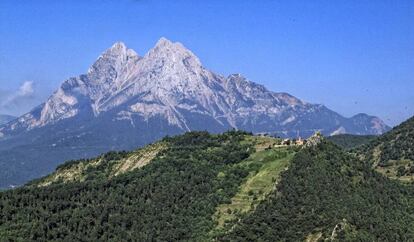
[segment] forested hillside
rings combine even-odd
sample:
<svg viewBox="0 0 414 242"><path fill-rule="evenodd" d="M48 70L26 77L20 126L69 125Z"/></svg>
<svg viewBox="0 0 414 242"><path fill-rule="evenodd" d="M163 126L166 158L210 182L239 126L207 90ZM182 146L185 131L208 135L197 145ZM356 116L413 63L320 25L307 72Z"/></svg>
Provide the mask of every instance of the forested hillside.
<svg viewBox="0 0 414 242"><path fill-rule="evenodd" d="M372 170L370 166L360 161L355 157L346 153L338 147L324 140L320 145L314 148L304 149L296 155L289 168L282 176L281 182L265 202L259 205L256 211L244 219L228 234L220 238L225 241L255 241L259 236L262 241L303 241L307 239L311 241L330 239L337 241L414 241L414 191L412 186L408 187L392 181Z"/></svg>
<svg viewBox="0 0 414 242"><path fill-rule="evenodd" d="M159 240L163 241L180 240L194 240L206 239L218 223L212 218L220 204L231 203L231 198L236 194L241 183L259 171L263 162L271 162L272 158L255 162L246 158L255 151L254 144L264 152L269 152L267 140L261 147L254 137L246 138L246 134L241 132L229 132L219 135L211 135L205 132L195 132L171 138L166 138L161 142L166 148L159 152L151 162L140 169L132 170L117 176L112 176L114 169L132 154L110 153L93 160L71 162L60 167L55 174L31 183L29 186L11 191L0 193L0 237L17 241L40 240L95 241L99 240L126 241L130 240L139 241ZM75 179L63 179L69 177ZM280 159L278 155L275 160Z"/></svg>
<svg viewBox="0 0 414 242"><path fill-rule="evenodd" d="M363 145L368 143L376 138L377 138L377 136L371 135L362 135L342 134L338 134L340 135L335 135L327 137L328 140L340 146L345 149L349 149L356 148Z"/></svg>
<svg viewBox="0 0 414 242"><path fill-rule="evenodd" d="M355 150L355 152L361 154L364 159L371 161L378 171L390 177L399 179L405 181L414 181L414 117L413 117L394 128L390 131L369 143Z"/></svg>
<svg viewBox="0 0 414 242"><path fill-rule="evenodd" d="M389 179L372 169L371 162L365 161L353 153L349 153L318 135L313 137L303 146L279 146L280 140L269 137L254 136L240 131L230 131L219 135L213 135L206 132L191 132L180 136L170 137L133 152L111 152L93 159L68 162L58 168L56 172L20 188L0 193L0 238L6 241L229 241L314 241L328 239L343 241L414 241L414 187Z"/></svg>

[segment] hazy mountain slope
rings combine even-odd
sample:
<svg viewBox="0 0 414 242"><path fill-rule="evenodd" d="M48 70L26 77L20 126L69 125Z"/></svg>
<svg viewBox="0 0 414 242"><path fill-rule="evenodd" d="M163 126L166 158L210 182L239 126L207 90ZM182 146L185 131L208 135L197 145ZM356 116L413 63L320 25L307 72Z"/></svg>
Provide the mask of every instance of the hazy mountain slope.
<svg viewBox="0 0 414 242"><path fill-rule="evenodd" d="M160 139L167 133L172 134L177 134L181 131L168 126L167 123L156 119L152 126L145 125L131 129L128 121L112 122L109 116L107 119L93 120L82 126L77 125L81 122L75 119L46 127L41 129L36 129L29 131L30 142L34 144L26 144L27 135L22 135L0 143L0 184L4 187L10 184L21 184L37 177L46 175L64 160L70 160L96 156L97 154L106 152L110 150L129 150L149 143L153 138ZM136 133L142 134L138 137Z"/></svg>
<svg viewBox="0 0 414 242"><path fill-rule="evenodd" d="M308 136L319 130L325 134L341 133L368 134L381 134L390 128L376 117L361 114L348 119L322 105L311 104L285 93L276 93L237 74L224 77L207 70L192 52L179 43L173 43L163 37L157 42L156 46L142 57L120 42L116 43L102 54L90 68L86 74L66 80L50 97L47 101L14 121L0 127L0 187L23 183L28 180L51 172L57 165L65 160L90 157L106 151L132 149L152 142L166 135L172 135L192 130L205 130L218 133L233 128L255 132L266 132L282 136Z"/></svg>
<svg viewBox="0 0 414 242"><path fill-rule="evenodd" d="M333 144L325 141L313 148L301 150L293 160L290 167L282 176L281 182L277 186L277 190L272 193L268 200L258 206L255 212L251 214L236 225L228 234L223 236L220 240L227 241L255 241L259 238L263 241L321 241L325 239L337 241L409 241L414 240L414 193L412 186L404 186L392 181L373 171L369 165L346 153Z"/></svg>
<svg viewBox="0 0 414 242"><path fill-rule="evenodd" d="M17 117L15 117L13 116L0 114L0 125L5 124L11 121Z"/></svg>
<svg viewBox="0 0 414 242"><path fill-rule="evenodd" d="M414 180L414 116L406 121L394 128L390 131L369 143L357 149L356 152L360 154L366 159L371 160L374 166L377 170L390 177L397 178L404 180Z"/></svg>

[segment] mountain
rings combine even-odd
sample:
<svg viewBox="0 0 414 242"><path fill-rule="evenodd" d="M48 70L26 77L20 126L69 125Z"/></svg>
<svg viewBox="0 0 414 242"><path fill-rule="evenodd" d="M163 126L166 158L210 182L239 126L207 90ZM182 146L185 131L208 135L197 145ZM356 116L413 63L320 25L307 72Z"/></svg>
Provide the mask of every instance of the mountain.
<svg viewBox="0 0 414 242"><path fill-rule="evenodd" d="M53 93L47 101L16 120L0 127L0 183L0 187L21 184L33 178L49 173L59 164L65 160L89 157L111 150L131 150L159 139L167 135L173 135L193 130L206 130L217 133L234 128L259 133L269 133L280 136L309 136L318 130L327 135L342 133L365 134L380 134L390 129L380 119L364 114L360 114L350 118L346 118L322 105L307 103L288 94L269 91L263 86L250 81L239 74L223 77L204 68L198 58L181 44L161 38L153 49L141 56L121 42L116 43L102 54L90 68L87 73L67 80Z"/></svg>
<svg viewBox="0 0 414 242"><path fill-rule="evenodd" d="M5 124L15 119L16 117L8 115L4 115L0 114L0 125Z"/></svg>
<svg viewBox="0 0 414 242"><path fill-rule="evenodd" d="M23 241L234 241L414 241L414 186L407 186L389 179L374 171L371 166L318 135L309 138L304 146L279 146L280 140L269 137L255 136L239 131L232 131L221 134L210 134L206 132L190 132L183 135L169 137L133 152L110 152L93 159L73 161L60 165L54 173L34 181L23 187L0 193L0 237L5 240Z"/></svg>
<svg viewBox="0 0 414 242"><path fill-rule="evenodd" d="M392 129L392 130L363 146L356 149L356 153L365 158L372 161L374 167L380 172L390 177L406 181L414 181L414 116L406 121Z"/></svg>

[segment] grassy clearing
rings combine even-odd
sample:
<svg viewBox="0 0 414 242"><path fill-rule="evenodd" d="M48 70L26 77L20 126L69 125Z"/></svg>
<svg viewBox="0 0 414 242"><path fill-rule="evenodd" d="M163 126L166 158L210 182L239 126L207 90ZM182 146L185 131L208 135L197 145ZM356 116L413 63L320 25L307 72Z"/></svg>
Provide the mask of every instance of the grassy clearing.
<svg viewBox="0 0 414 242"><path fill-rule="evenodd" d="M255 209L258 204L265 199L268 194L274 189L280 176L281 172L287 169L290 161L293 157L295 152L293 150L286 147L269 149L269 144L273 144L274 139L266 137L250 137L250 139L255 139L256 145L256 153L252 154L248 159L238 164L242 166L249 166L251 171L245 183L241 185L238 192L231 200L230 204L222 204L216 208L216 212L213 217L217 223L217 227L212 232L212 234L218 234L232 228L231 225L238 221L241 217Z"/></svg>
<svg viewBox="0 0 414 242"><path fill-rule="evenodd" d="M404 182L413 182L414 180L414 175L410 174L398 175L398 170L400 167L404 167L405 169L409 169L414 163L413 161L406 159L404 159L400 160L389 160L387 166L383 166L383 167L379 166L375 167L375 170L384 175L392 179L396 179L401 181Z"/></svg>
<svg viewBox="0 0 414 242"><path fill-rule="evenodd" d="M319 233L310 234L307 236L305 241L308 242L316 242L320 240L323 234L321 232L317 232Z"/></svg>
<svg viewBox="0 0 414 242"><path fill-rule="evenodd" d="M257 152L262 151L269 148L270 147L274 147L279 141L280 143L280 139L275 138L271 137L261 136L246 136L245 141L242 142L249 143L253 143Z"/></svg>
<svg viewBox="0 0 414 242"><path fill-rule="evenodd" d="M85 177L83 175L84 171L90 167L96 167L102 162L102 158L98 158L94 160L89 162L81 162L62 170L56 172L46 177L38 184L36 185L39 187L48 186L52 184L52 183L65 182L73 182L77 181L80 182L84 181Z"/></svg>
<svg viewBox="0 0 414 242"><path fill-rule="evenodd" d="M52 185L50 184L54 183L83 182L93 173L100 176L110 178L143 167L153 160L160 151L166 149L167 145L165 142L157 142L130 153L128 156L118 160L112 160L104 161L103 156L101 156L92 160L86 160L74 164L59 170L44 178L40 182L35 185L39 187Z"/></svg>
<svg viewBox="0 0 414 242"><path fill-rule="evenodd" d="M160 151L164 150L167 146L165 142L160 142L150 145L149 145L132 153L128 158L122 160L114 167L113 172L115 176L122 174L126 172L134 170L138 168L140 168L146 165L153 160Z"/></svg>

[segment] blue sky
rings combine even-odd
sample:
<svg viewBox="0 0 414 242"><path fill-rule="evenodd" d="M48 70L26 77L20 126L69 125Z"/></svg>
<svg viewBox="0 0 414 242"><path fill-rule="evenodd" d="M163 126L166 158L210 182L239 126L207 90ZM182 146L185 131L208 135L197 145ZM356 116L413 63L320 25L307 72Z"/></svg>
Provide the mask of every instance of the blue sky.
<svg viewBox="0 0 414 242"><path fill-rule="evenodd" d="M285 1L248 0L226 1L142 0L52 1L15 1L1 0L0 8L0 113L21 114L47 98L65 79L85 72L101 52L120 39L143 56L162 35L171 40L181 42L195 53L207 68L221 74L241 73L251 80L263 84L272 91L287 92L309 102L321 103L347 117L362 112L377 115L390 125L395 125L414 114L414 0L389 0Z"/></svg>

